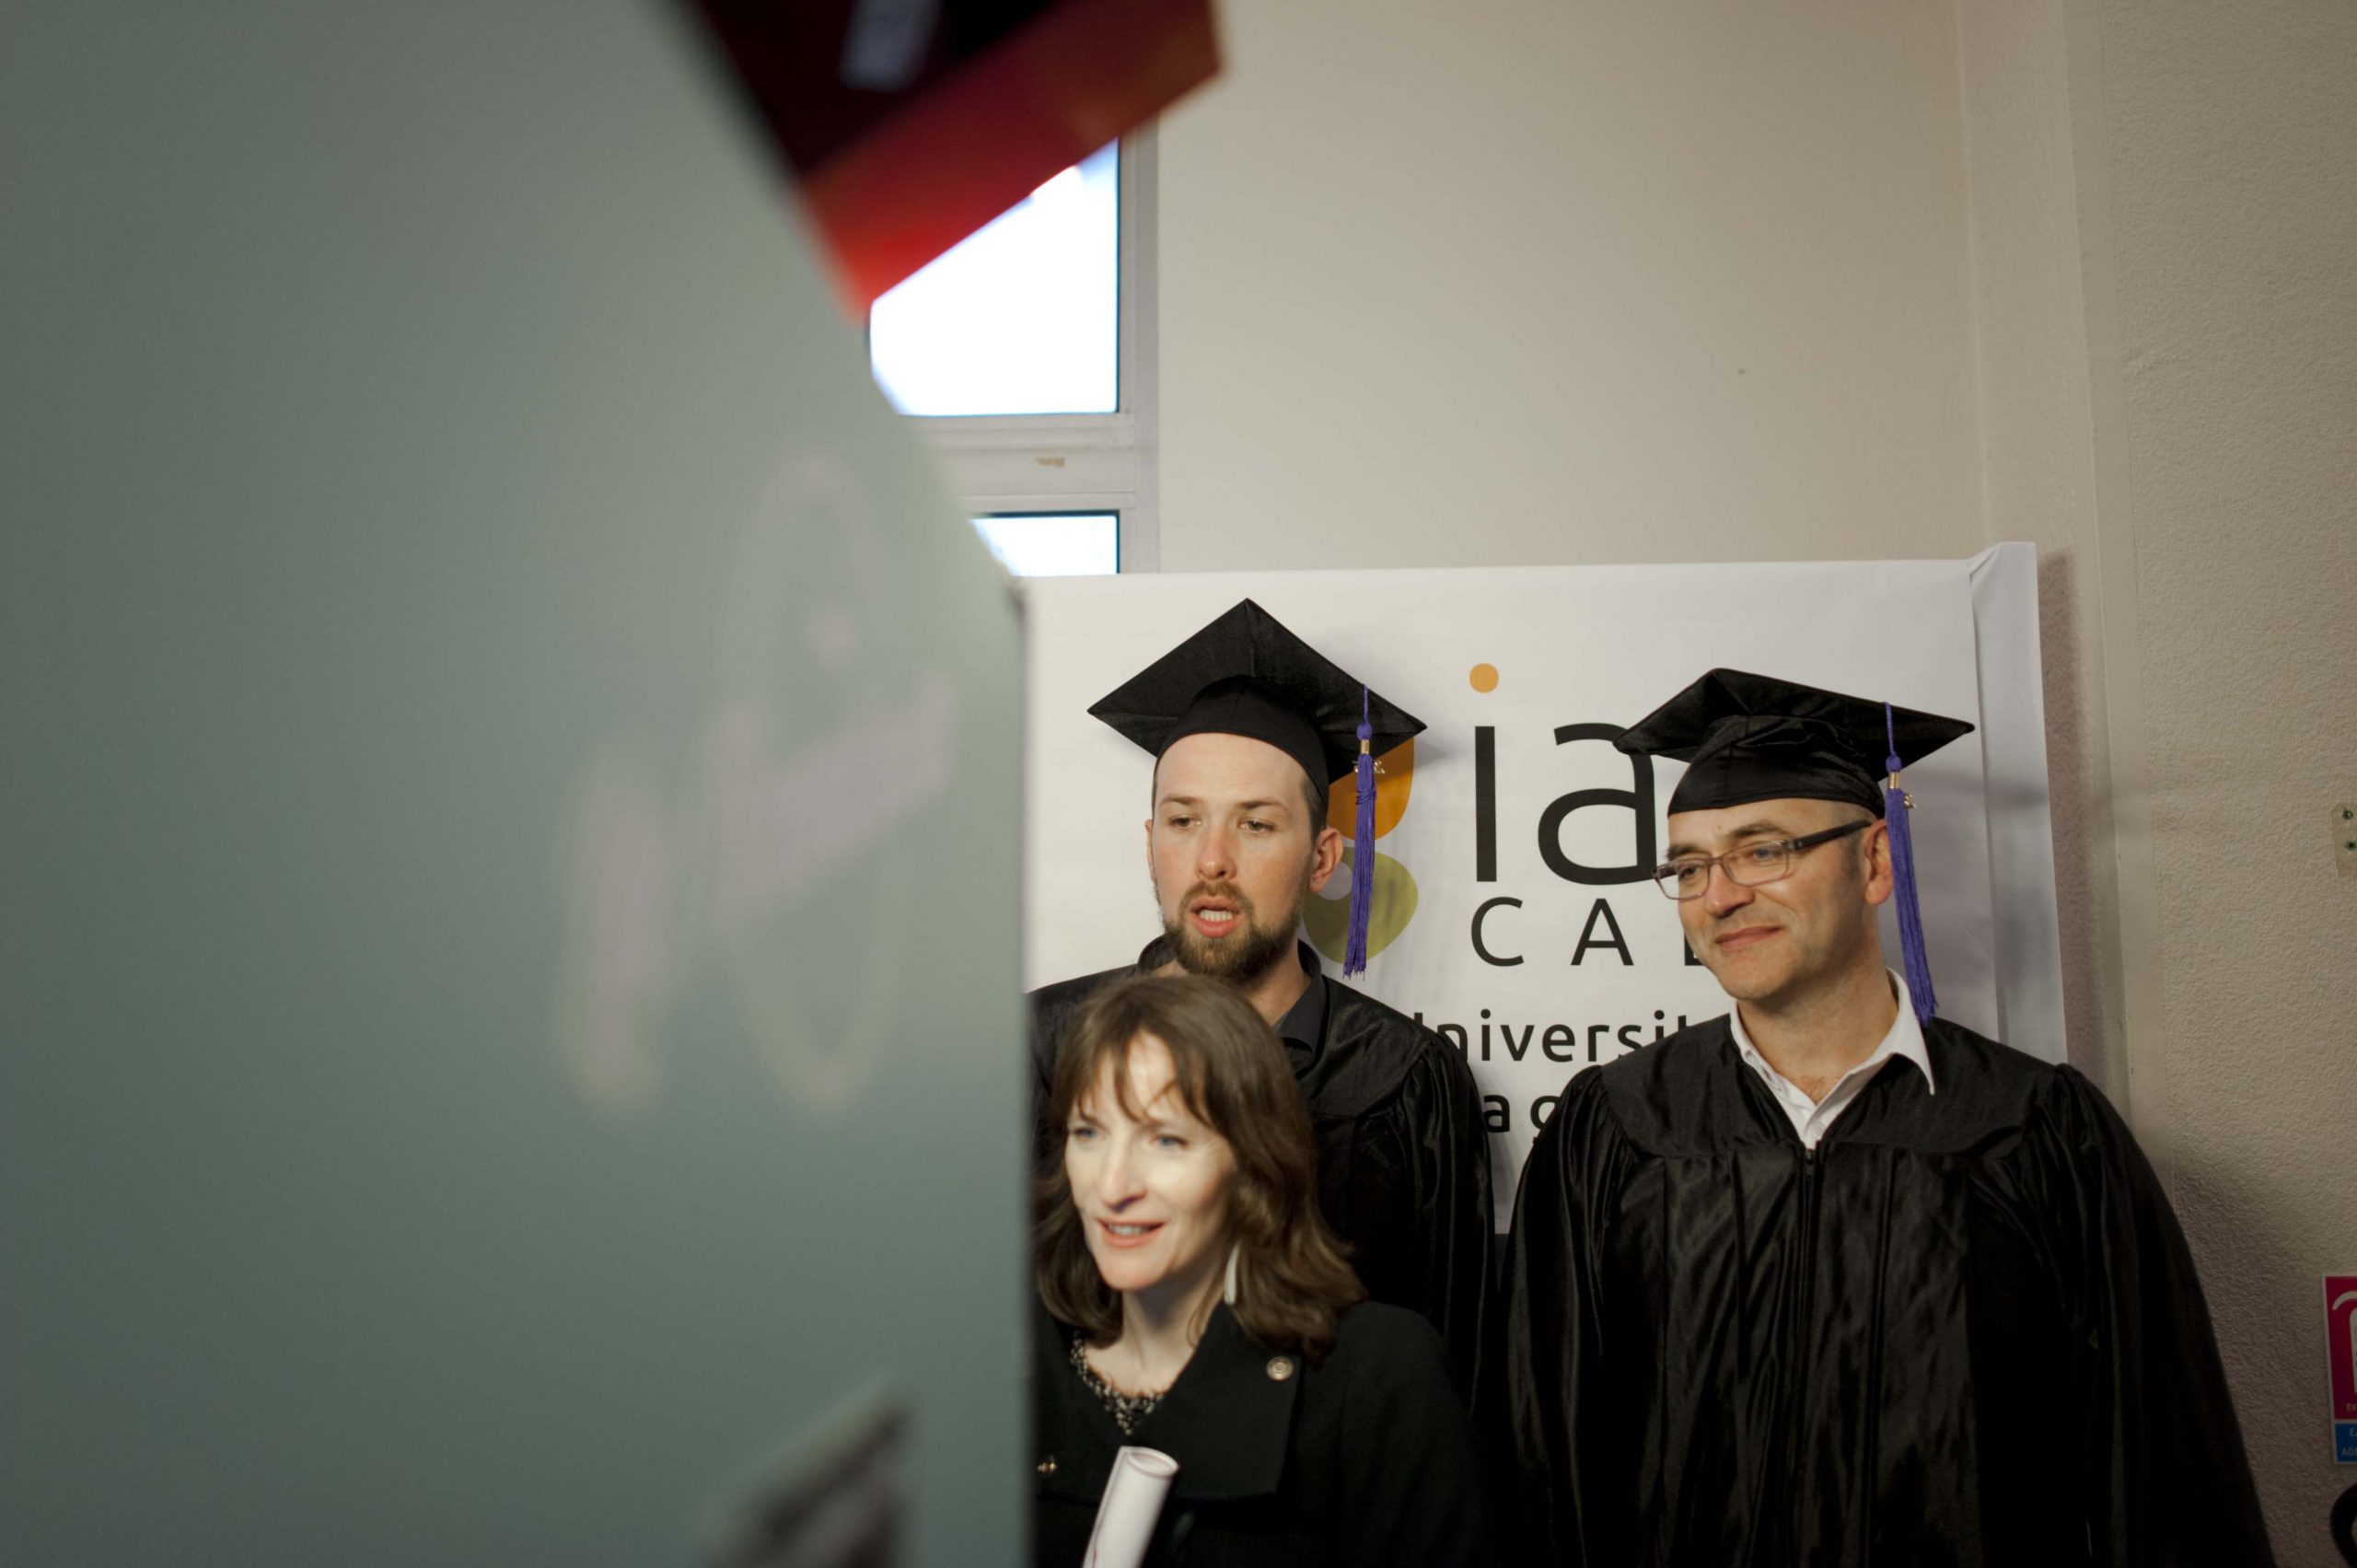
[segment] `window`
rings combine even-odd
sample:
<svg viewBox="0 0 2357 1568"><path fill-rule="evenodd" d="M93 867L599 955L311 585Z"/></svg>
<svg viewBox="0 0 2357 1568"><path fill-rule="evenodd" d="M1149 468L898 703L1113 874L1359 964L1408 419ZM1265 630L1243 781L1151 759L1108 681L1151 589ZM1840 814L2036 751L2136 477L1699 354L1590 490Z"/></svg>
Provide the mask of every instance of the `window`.
<svg viewBox="0 0 2357 1568"><path fill-rule="evenodd" d="M1153 143L1150 130L1124 139L1042 185L1032 196L877 300L870 314L870 360L880 386L931 446L991 548L1017 575L1147 570L1155 566Z"/></svg>
<svg viewBox="0 0 2357 1568"><path fill-rule="evenodd" d="M1117 149L1110 146L1045 182L1029 197L877 300L870 316L870 361L880 386L903 414L940 417L1111 413L1119 411L1119 216Z"/></svg>
<svg viewBox="0 0 2357 1568"><path fill-rule="evenodd" d="M1011 574L1025 576L1112 575L1120 570L1119 515L1107 512L1019 515L997 514L976 517L971 521L988 547Z"/></svg>

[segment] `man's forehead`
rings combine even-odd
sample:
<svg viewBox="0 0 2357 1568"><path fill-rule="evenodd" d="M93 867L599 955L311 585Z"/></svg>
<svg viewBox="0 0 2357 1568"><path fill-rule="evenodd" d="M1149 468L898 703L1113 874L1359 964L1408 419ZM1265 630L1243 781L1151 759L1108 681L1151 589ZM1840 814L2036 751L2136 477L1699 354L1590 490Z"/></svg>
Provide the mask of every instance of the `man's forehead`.
<svg viewBox="0 0 2357 1568"><path fill-rule="evenodd" d="M1176 795L1194 798L1264 796L1279 800L1297 797L1307 780L1298 762L1280 748L1257 738L1223 732L1205 732L1181 738L1164 751L1156 761L1154 775L1155 799Z"/></svg>
<svg viewBox="0 0 2357 1568"><path fill-rule="evenodd" d="M1789 797L1751 802L1731 807L1671 814L1667 819L1668 842L1673 851L1685 847L1701 847L1759 836L1798 835L1846 820L1850 812L1843 803L1814 798Z"/></svg>

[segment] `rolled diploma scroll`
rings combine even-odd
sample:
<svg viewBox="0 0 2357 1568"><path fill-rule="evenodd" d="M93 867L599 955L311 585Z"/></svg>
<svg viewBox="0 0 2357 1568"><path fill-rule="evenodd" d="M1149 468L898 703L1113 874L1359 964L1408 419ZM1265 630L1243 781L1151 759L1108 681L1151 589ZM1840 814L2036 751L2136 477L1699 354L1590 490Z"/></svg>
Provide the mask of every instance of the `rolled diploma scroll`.
<svg viewBox="0 0 2357 1568"><path fill-rule="evenodd" d="M1178 1469L1177 1461L1162 1452L1140 1446L1123 1446L1117 1451L1084 1560L1084 1568L1140 1568L1169 1489Z"/></svg>

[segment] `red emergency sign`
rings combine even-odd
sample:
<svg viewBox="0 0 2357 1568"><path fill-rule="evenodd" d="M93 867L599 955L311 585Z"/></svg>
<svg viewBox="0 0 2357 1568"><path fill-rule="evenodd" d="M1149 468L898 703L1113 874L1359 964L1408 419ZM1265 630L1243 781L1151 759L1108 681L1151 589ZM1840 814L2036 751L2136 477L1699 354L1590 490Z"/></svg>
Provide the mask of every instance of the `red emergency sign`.
<svg viewBox="0 0 2357 1568"><path fill-rule="evenodd" d="M2328 1378L2331 1417L2336 1422L2357 1421L2357 1274L2336 1274L2324 1276Z"/></svg>

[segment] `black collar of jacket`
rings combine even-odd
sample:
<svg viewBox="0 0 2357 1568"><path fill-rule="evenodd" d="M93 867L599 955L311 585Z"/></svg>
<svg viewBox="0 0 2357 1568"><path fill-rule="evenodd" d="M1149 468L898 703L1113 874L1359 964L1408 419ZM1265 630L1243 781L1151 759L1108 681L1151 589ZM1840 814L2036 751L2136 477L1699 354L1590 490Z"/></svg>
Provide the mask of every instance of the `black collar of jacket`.
<svg viewBox="0 0 2357 1568"><path fill-rule="evenodd" d="M1093 1502L1103 1494L1115 1450L1125 1444L1161 1450L1180 1466L1171 1493L1189 1500L1227 1500L1275 1493L1282 1482L1297 1394L1308 1372L1296 1353L1272 1352L1249 1338L1224 1304L1215 1307L1192 1358L1159 1404L1124 1438L1099 1400L1081 1381L1070 1365L1069 1330L1039 1309L1034 1368L1060 1418L1042 1431L1060 1430L1055 1452L1042 1452L1042 1491Z"/></svg>
<svg viewBox="0 0 2357 1568"><path fill-rule="evenodd" d="M1304 1076L1313 1068L1324 1046L1330 1011L1329 983L1316 950L1306 942L1296 939L1296 959L1309 981L1301 997L1274 1026L1291 1058L1296 1077ZM1167 937L1156 937L1141 950L1133 973L1154 974L1171 962L1172 955Z"/></svg>

